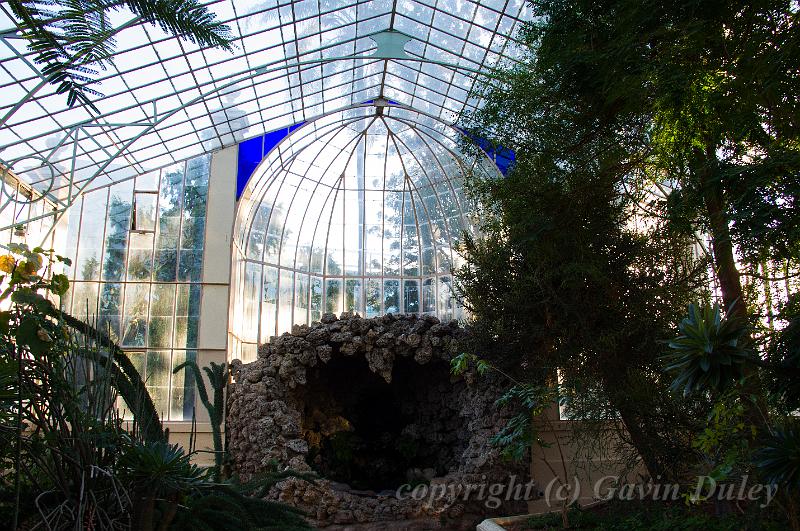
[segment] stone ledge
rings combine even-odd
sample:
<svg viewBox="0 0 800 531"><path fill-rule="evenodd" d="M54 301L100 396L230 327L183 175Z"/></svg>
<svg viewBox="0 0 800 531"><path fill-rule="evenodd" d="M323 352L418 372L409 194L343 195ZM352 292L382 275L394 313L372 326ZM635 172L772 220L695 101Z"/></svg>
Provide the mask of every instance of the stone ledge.
<svg viewBox="0 0 800 531"><path fill-rule="evenodd" d="M505 528L501 526L496 523L491 519L486 519L479 524L476 528L476 531L505 531Z"/></svg>

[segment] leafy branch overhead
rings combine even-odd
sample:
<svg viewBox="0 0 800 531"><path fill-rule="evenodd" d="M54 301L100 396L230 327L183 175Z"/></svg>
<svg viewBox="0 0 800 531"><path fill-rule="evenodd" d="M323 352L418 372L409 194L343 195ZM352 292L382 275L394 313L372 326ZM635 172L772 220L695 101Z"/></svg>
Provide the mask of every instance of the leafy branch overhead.
<svg viewBox="0 0 800 531"><path fill-rule="evenodd" d="M69 108L79 103L99 112L91 97L103 96L95 87L97 74L112 64L118 36L124 29L143 22L157 26L167 33L178 36L198 45L232 50L232 34L228 27L216 19L215 15L197 0L10 0L9 4L15 16L21 33L28 41L29 49L36 54L34 61L40 66L46 81L55 86L57 94L66 94ZM111 15L122 10L129 10L135 16L117 27L111 21Z"/></svg>

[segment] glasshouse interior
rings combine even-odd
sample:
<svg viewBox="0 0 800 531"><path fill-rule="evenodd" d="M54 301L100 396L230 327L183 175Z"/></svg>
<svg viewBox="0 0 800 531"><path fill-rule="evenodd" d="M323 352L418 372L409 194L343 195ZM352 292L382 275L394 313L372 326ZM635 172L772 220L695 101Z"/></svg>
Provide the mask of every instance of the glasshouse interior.
<svg viewBox="0 0 800 531"><path fill-rule="evenodd" d="M800 530L800 70L800 6L796 1L444 0L11 0L0 3L0 505L8 529L366 530L701 529Z"/></svg>

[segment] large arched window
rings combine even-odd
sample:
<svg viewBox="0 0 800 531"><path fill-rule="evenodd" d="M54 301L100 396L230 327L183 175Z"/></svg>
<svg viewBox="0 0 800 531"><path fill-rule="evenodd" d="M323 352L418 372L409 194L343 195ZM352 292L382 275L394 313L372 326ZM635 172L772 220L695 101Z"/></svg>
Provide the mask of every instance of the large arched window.
<svg viewBox="0 0 800 531"><path fill-rule="evenodd" d="M253 359L256 345L299 324L320 320L323 313L357 312L368 317L390 313L431 313L443 319L461 318L462 311L452 294L451 268L460 264L455 245L465 232L473 230L462 184L467 171L490 175L499 173L487 156L475 160L461 156L458 145L459 132L442 122L412 110L380 101L334 113L306 124L278 145L258 167L241 197L234 230L234 258L231 332L234 358Z"/></svg>

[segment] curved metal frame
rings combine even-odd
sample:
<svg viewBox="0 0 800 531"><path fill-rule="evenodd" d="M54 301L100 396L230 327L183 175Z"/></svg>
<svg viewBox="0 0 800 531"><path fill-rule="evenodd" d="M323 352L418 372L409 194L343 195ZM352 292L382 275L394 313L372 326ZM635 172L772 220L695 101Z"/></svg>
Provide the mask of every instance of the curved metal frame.
<svg viewBox="0 0 800 531"><path fill-rule="evenodd" d="M421 314L426 280L435 279L437 285L449 278L449 271L443 271L437 250L446 247L450 264L457 264L457 258L450 243L455 227L450 227L452 211L440 195L443 191L451 196L464 229L470 229L468 213L441 157L446 155L462 175L471 170L451 145L457 137L467 138L462 131L429 114L404 105L390 105L387 112L400 111L399 115L370 113L377 104L362 104L331 112L308 122L283 139L266 155L243 192L235 217L231 304L232 311L242 305L239 297L255 289L256 298L248 303L248 310L256 313L247 316L258 329L255 342L263 342L267 337L280 332L281 312L288 312L290 323L311 322L311 297L316 277L323 287L319 311L324 312L327 305L327 279L341 280L339 298L346 296L347 280L361 280L360 308L365 311L367 280L380 280L382 299L385 280L398 280L400 311L404 308L404 280L416 280ZM342 271L332 275L328 269L328 254L333 245L330 230L340 193L346 193L343 174L330 184L324 182L334 166L348 168L354 156L367 157L366 144L358 156L358 146L378 119L387 132L384 150L384 165L389 163L388 151L393 148L402 167L403 186L392 192L402 194L400 208L400 258L397 274L386 272L385 240L386 216L381 217L381 272L374 274L367 274L365 241L364 198L360 198L359 211L360 231L358 275L347 274L347 244L342 242ZM407 275L403 267L406 194L409 194L416 232L417 274ZM274 315L269 330L263 330L263 295L265 270L269 267L277 272ZM345 130L351 130L341 150L312 175L292 170L302 155L310 157L303 161L304 168L313 168ZM434 252L433 273L426 273L423 266L423 241L420 217L427 219ZM311 194L316 194L323 186L328 188L325 198L319 202L317 216L309 216L313 200L296 205L303 189L302 182L311 183ZM298 321L298 274L307 279L305 318ZM412 173L422 180L439 212L438 216L431 213L421 190L409 177ZM431 153L433 167L420 158L409 138L402 138L407 130L416 142ZM296 187L282 198L288 202L279 213L274 207L292 175L297 177ZM271 203L266 219L257 222L264 240L253 242L253 230L260 211L266 203ZM283 304L282 272L293 274L289 304ZM270 231L276 223L280 229L277 252L269 252ZM298 226L289 227L287 221L295 208L302 210ZM248 278L254 273L247 264L254 264L258 269L256 287L248 286ZM245 343L253 343L242 337L233 319L229 332ZM501 175L487 154L483 153L480 161ZM321 272L315 268L313 256L320 252L323 262ZM384 166L382 193L385 202L388 173ZM292 247L292 264L285 263L286 244ZM308 245L306 266L297 263ZM353 193L364 194L367 190L363 181ZM389 121L406 126L400 135ZM416 122L404 113L425 117L424 121ZM259 255L254 257L252 245L260 245ZM326 230L322 240L317 239L319 230ZM407 162L412 160L417 168L411 171ZM437 225L444 232L437 238ZM305 229L312 224L313 230L310 235ZM435 313L443 311L439 301ZM354 123L359 123L359 130L352 130ZM437 125L449 131L436 131ZM293 228L296 235L287 240ZM445 134L446 141L436 139Z"/></svg>

